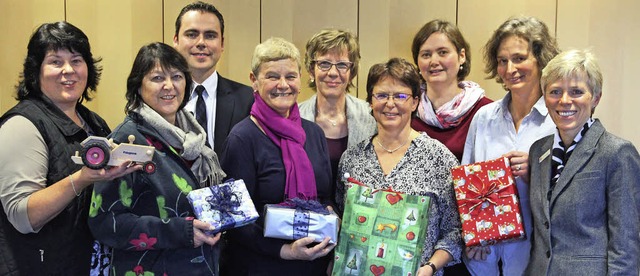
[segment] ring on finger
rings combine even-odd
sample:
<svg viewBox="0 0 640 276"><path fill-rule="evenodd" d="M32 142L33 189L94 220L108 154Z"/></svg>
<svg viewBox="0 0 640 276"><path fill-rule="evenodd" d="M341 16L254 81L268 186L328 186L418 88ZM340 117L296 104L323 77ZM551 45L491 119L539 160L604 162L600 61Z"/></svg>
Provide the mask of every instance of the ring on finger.
<svg viewBox="0 0 640 276"><path fill-rule="evenodd" d="M521 165L519 163L517 166L516 164L515 170L518 171L521 169Z"/></svg>

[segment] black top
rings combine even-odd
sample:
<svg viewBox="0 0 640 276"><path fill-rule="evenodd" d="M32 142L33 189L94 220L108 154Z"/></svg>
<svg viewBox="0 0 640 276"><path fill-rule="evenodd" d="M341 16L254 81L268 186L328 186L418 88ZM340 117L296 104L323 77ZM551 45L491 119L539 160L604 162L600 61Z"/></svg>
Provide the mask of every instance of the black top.
<svg viewBox="0 0 640 276"><path fill-rule="evenodd" d="M326 138L327 142L331 165L332 175L332 179L333 183L339 180L339 176L337 176L338 166L342 155L346 150L348 146L348 136L343 137L335 139L330 138Z"/></svg>

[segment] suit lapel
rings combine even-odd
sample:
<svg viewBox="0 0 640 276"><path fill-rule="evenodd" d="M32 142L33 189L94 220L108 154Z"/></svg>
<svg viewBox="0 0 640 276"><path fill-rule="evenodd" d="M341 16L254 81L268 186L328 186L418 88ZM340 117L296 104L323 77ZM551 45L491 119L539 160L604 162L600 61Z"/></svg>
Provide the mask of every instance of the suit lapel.
<svg viewBox="0 0 640 276"><path fill-rule="evenodd" d="M570 182L579 170L581 170L586 162L593 156L597 142L605 131L599 121L595 121L585 135L575 148L570 158L564 168L552 193L551 200L551 207L559 195L566 189Z"/></svg>
<svg viewBox="0 0 640 276"><path fill-rule="evenodd" d="M235 105L235 101L233 97L230 97L231 90L226 80L219 75L218 78L217 94L216 113L216 118L214 134L214 147L218 147L222 145L226 137L229 132L232 119L233 112Z"/></svg>
<svg viewBox="0 0 640 276"><path fill-rule="evenodd" d="M531 196L534 197L540 198L544 208L543 209L548 221L550 216L549 213L549 202L547 199L547 190L548 192L550 187L551 171L551 164L552 156L550 152L553 146L553 136L549 137L545 138L545 141L539 150L544 152L540 157L545 157L541 160L531 160L534 162L538 162L540 169L540 178L530 183L539 183L542 187L538 190L540 194Z"/></svg>

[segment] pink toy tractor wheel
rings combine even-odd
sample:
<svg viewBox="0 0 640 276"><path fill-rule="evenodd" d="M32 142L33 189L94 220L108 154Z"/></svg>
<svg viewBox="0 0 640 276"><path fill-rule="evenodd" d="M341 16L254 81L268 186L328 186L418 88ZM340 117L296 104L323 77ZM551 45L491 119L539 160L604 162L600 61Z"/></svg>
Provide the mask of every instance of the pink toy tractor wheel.
<svg viewBox="0 0 640 276"><path fill-rule="evenodd" d="M154 173L156 169L156 165L155 163L151 161L148 161L143 164L143 170L148 174L152 174Z"/></svg>
<svg viewBox="0 0 640 276"><path fill-rule="evenodd" d="M110 151L108 147L102 143L98 143L94 142L95 143L90 143L85 146L82 151L81 157L82 157L83 164L89 168L94 169L101 169L107 166L110 159Z"/></svg>

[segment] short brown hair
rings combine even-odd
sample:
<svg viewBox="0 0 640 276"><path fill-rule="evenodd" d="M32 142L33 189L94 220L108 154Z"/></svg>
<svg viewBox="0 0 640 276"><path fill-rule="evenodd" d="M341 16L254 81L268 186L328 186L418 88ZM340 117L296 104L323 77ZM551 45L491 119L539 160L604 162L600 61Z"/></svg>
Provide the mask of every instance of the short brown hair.
<svg viewBox="0 0 640 276"><path fill-rule="evenodd" d="M367 102L372 104L373 87L386 77L388 77L401 82L410 87L412 91L412 97L414 98L419 97L420 93L421 77L417 68L417 67L406 60L401 58L391 58L388 62L376 64L371 67L368 75L366 87L367 95Z"/></svg>
<svg viewBox="0 0 640 276"><path fill-rule="evenodd" d="M462 69L459 70L457 74L457 80L461 81L465 79L465 77L469 75L471 66L471 51L469 45L458 28L450 22L444 20L436 19L425 24L415 35L412 44L412 51L414 64L418 65L418 58L421 47L428 38L434 33L442 33L447 37L456 48L457 53L460 54L462 49L465 49L465 57L466 61L461 65Z"/></svg>
<svg viewBox="0 0 640 276"><path fill-rule="evenodd" d="M348 31L337 29L324 29L312 36L306 45L306 52L304 60L305 66L310 74L313 74L314 70L314 62L316 55L323 55L332 51L346 51L349 59L353 64L350 70L351 74L350 75L349 84L347 87L347 91L354 86L352 81L357 75L359 67L360 55L360 49L357 36ZM310 87L315 90L316 86L315 82L309 82Z"/></svg>

